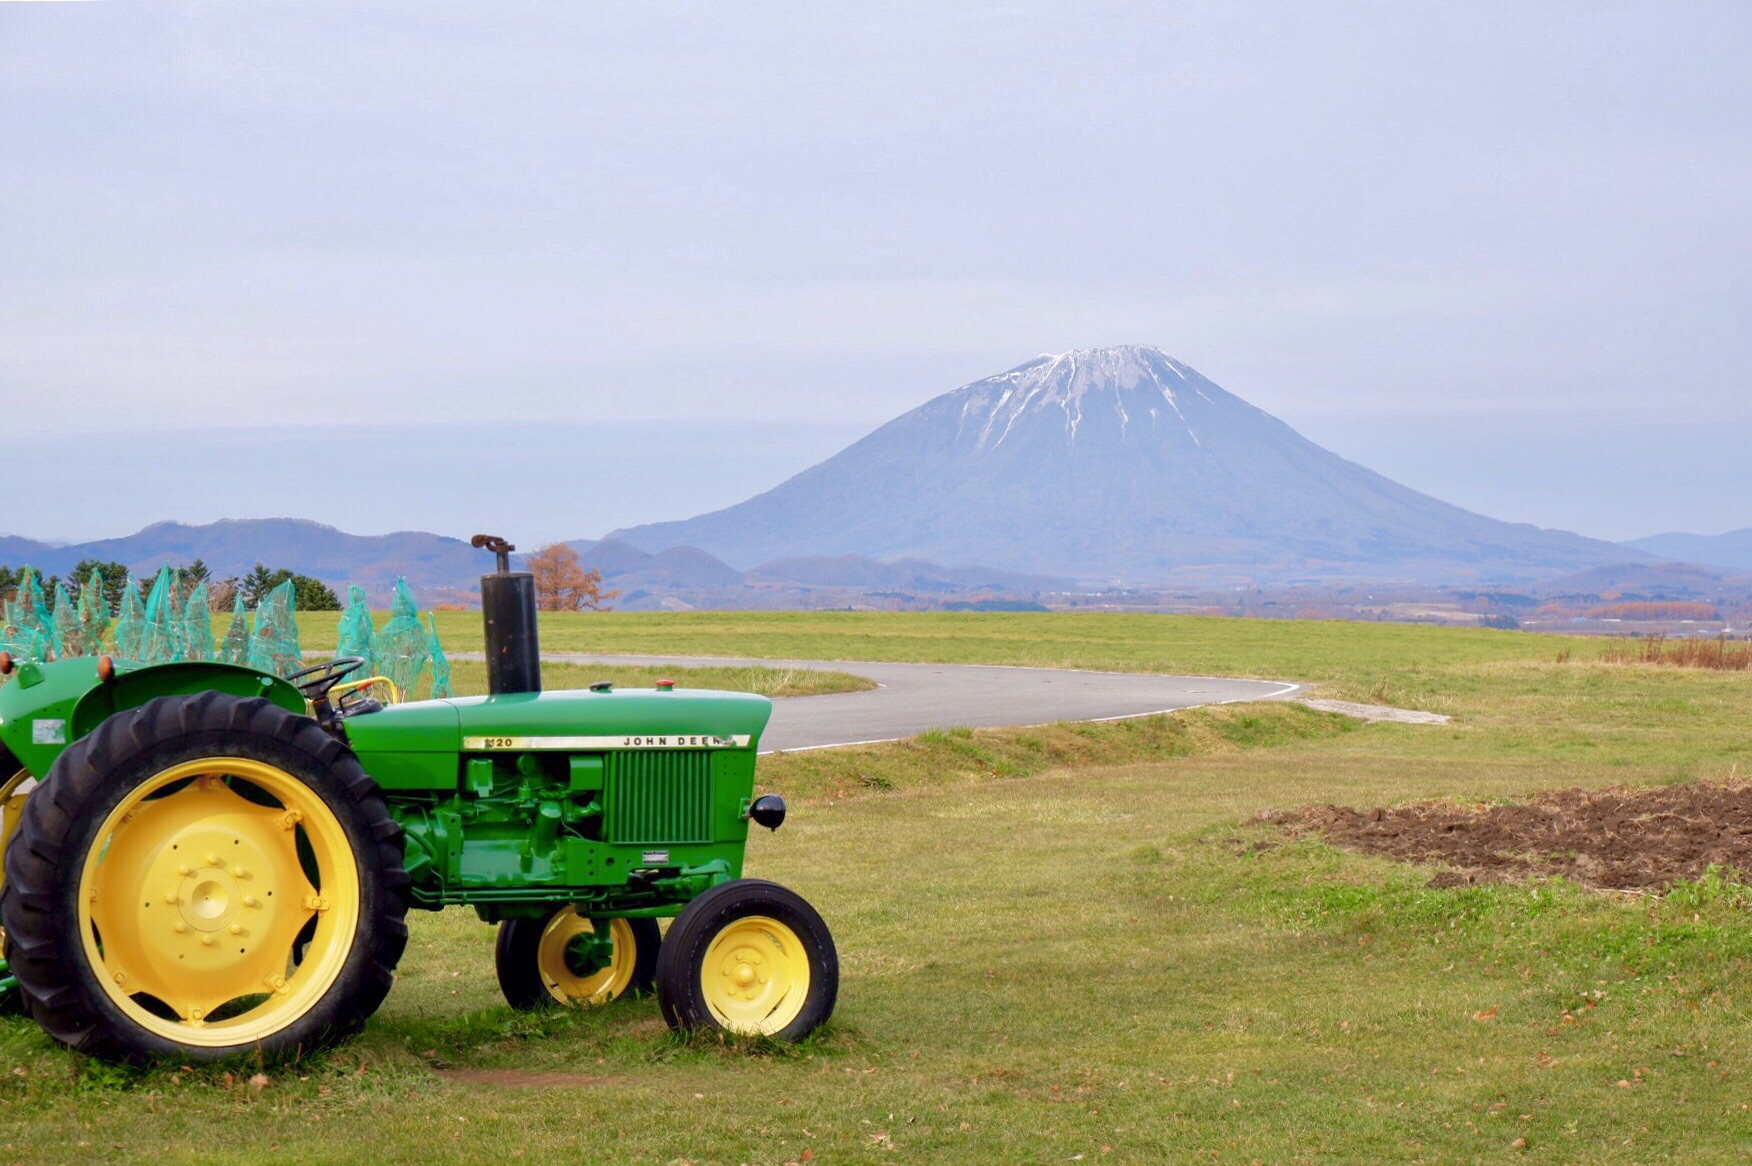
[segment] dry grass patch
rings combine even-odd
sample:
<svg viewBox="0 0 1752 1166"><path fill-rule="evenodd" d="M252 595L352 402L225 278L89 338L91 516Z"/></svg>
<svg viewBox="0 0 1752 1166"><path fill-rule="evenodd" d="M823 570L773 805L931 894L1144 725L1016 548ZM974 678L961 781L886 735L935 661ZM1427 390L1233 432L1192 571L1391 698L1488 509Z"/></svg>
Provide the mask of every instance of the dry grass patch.
<svg viewBox="0 0 1752 1166"><path fill-rule="evenodd" d="M1651 664L1675 667L1744 672L1752 669L1752 642L1728 640L1725 636L1711 640L1695 639L1677 639L1669 641L1665 636L1655 635L1643 639L1609 646L1598 658L1604 662L1616 664Z"/></svg>

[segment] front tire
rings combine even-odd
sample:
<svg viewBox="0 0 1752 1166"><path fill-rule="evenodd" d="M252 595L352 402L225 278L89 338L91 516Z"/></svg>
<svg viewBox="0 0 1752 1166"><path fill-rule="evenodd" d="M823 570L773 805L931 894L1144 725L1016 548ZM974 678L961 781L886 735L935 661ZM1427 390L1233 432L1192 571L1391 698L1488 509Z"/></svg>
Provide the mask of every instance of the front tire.
<svg viewBox="0 0 1752 1166"><path fill-rule="evenodd" d="M662 936L655 920L646 918L584 918L569 903L544 917L512 919L501 922L495 952L499 984L508 1003L519 1011L561 1005L591 1005L604 1003L628 992L645 993L652 989ZM606 944L599 938L606 931Z"/></svg>
<svg viewBox="0 0 1752 1166"><path fill-rule="evenodd" d="M667 932L658 961L657 988L660 1010L671 1027L684 1030L710 1029L796 1042L830 1018L837 997L839 966L833 939L819 914L796 893L768 881L747 879L725 882L702 893L687 905Z"/></svg>
<svg viewBox="0 0 1752 1166"><path fill-rule="evenodd" d="M347 748L312 721L258 698L208 693L160 698L114 715L62 753L24 809L18 833L7 848L0 911L6 930L5 953L35 1019L57 1040L89 1056L137 1063L165 1059L215 1061L255 1052L272 1059L315 1049L355 1033L384 999L406 942L402 838L380 792Z"/></svg>

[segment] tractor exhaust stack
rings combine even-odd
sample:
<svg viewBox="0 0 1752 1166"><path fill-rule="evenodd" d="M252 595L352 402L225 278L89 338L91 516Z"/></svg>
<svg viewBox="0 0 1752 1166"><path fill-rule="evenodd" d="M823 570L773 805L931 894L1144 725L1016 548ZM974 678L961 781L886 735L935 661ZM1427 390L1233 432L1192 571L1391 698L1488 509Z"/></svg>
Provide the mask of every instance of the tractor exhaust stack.
<svg viewBox="0 0 1752 1166"><path fill-rule="evenodd" d="M498 536L476 534L470 541L472 547L490 550L497 556L497 571L481 577L481 588L489 695L541 692L542 687L537 624L537 607L533 573L510 570L509 555L516 547Z"/></svg>

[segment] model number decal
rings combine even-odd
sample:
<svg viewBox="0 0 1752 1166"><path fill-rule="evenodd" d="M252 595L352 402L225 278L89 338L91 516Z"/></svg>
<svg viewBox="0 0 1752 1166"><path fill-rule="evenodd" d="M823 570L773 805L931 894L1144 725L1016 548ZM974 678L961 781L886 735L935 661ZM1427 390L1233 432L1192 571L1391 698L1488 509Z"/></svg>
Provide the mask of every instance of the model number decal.
<svg viewBox="0 0 1752 1166"><path fill-rule="evenodd" d="M481 736L465 737L462 742L464 751L617 750L646 749L723 749L748 748L751 735L664 734L660 735L598 736Z"/></svg>

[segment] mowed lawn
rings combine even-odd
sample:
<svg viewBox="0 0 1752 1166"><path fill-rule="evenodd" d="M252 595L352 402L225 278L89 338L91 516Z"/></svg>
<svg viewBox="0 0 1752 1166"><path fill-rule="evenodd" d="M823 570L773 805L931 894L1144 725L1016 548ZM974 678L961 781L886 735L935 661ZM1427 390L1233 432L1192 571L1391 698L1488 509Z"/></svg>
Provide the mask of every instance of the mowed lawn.
<svg viewBox="0 0 1752 1166"><path fill-rule="evenodd" d="M1707 1162L1744 1161L1752 1144L1751 892L1720 878L1661 899L1593 893L1561 884L1428 889L1431 872L1284 840L1257 815L1316 801L1368 806L1437 796L1481 802L1553 788L1733 777L1752 764L1744 729L1752 676L1598 664L1601 642L1407 626L1114 616L616 614L551 618L542 629L549 650L1031 663L1315 680L1324 694L1447 712L1451 726L1367 725L1283 705L1234 706L1121 728L950 734L855 754L786 756L763 762L762 783L793 794L792 821L750 841L749 871L804 892L833 926L845 968L836 1022L796 1051L671 1039L650 1000L625 1000L594 1012L521 1016L502 1006L492 972L492 932L465 911L416 916L399 984L362 1039L249 1084L254 1069L129 1072L83 1062L51 1047L26 1020L0 1021L0 1161L399 1162ZM440 628L453 651L479 647L478 615L442 613ZM303 616L306 647L322 647L320 616Z"/></svg>

